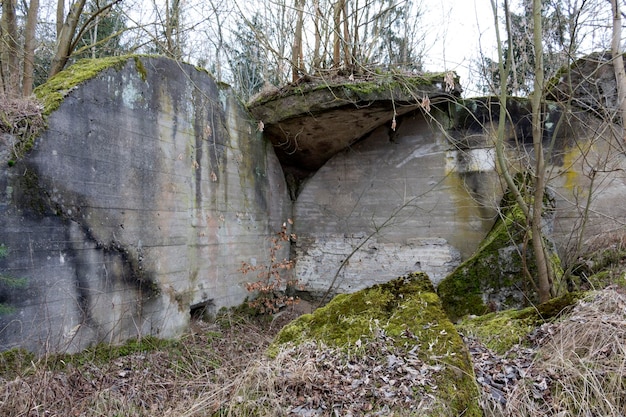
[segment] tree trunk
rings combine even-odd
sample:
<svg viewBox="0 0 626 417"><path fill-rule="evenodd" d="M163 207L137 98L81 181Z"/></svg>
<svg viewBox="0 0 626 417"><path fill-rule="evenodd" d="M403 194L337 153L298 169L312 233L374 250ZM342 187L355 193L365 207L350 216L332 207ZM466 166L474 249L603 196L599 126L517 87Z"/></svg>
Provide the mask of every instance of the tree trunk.
<svg viewBox="0 0 626 417"><path fill-rule="evenodd" d="M27 13L27 19L25 28L24 55L22 90L22 95L26 97L32 94L34 78L34 67L35 33L37 21L39 5L39 0L31 0Z"/></svg>
<svg viewBox="0 0 626 417"><path fill-rule="evenodd" d="M541 0L533 0L533 37L535 65L534 91L531 96L533 145L535 162L533 207L532 218L530 222L533 248L537 270L538 290L539 302L547 302L551 297L552 277L543 237L542 222L542 216L544 209L545 177L546 176L543 144L543 122L542 113L544 77L542 31Z"/></svg>
<svg viewBox="0 0 626 417"><path fill-rule="evenodd" d="M18 97L20 93L19 61L18 56L19 49L16 12L17 0L2 0L2 17L0 23L2 27L2 32L1 59L3 84L5 97Z"/></svg>
<svg viewBox="0 0 626 417"><path fill-rule="evenodd" d="M293 44L292 49L291 63L292 67L292 81L295 82L300 78L300 72L304 71L303 64L303 49L302 45L303 19L305 0L295 0L295 6L297 13L297 18Z"/></svg>
<svg viewBox="0 0 626 417"><path fill-rule="evenodd" d="M352 56L349 43L350 38L349 27L349 23L347 9L347 1L343 0L343 5L342 9L343 17L343 30L344 48L343 46L344 52L344 62L347 68L352 67L353 63Z"/></svg>
<svg viewBox="0 0 626 417"><path fill-rule="evenodd" d="M333 67L338 69L341 65L341 30L342 32L341 23L341 16L343 9L343 4L344 0L339 0L334 4L333 17L333 31L334 35L333 50Z"/></svg>
<svg viewBox="0 0 626 417"><path fill-rule="evenodd" d="M313 54L313 70L315 71L320 69L322 60L320 51L321 47L321 31L320 24L321 26L322 15L320 7L319 0L314 0L315 17L314 20L315 36Z"/></svg>
<svg viewBox="0 0 626 417"><path fill-rule="evenodd" d="M56 36L58 40L60 38L65 18L65 9L64 11L65 0L57 0L56 17Z"/></svg>
<svg viewBox="0 0 626 417"><path fill-rule="evenodd" d="M611 4L613 16L612 41L611 46L611 50L613 61L613 66L616 79L617 91L617 105L620 111L621 121L623 132L626 132L626 74L624 66L623 56L621 50L621 30L622 24L620 6L618 0L611 0ZM626 142L626 134L623 133L623 136L622 140Z"/></svg>
<svg viewBox="0 0 626 417"><path fill-rule="evenodd" d="M536 57L535 76L535 90L531 98L532 112L532 124L533 144L536 161L535 165L533 201L531 211L524 199L526 195L514 181L510 173L504 150L504 143L507 115L506 107L507 97L507 81L512 65L512 58L509 53L505 66L498 26L497 7L496 1L492 0L498 48L500 83L500 112L496 142L496 153L498 165L509 189L515 197L516 203L523 212L526 222L530 229L533 251L538 272L537 281L538 296L541 303L551 299L552 271L549 258L546 254L541 224L545 186L545 166L542 141L542 106L544 77L543 76L543 48L541 34L541 0L533 0L534 38L533 36ZM506 18L509 40L511 39L510 20ZM508 1L505 0L504 5L507 18L509 12Z"/></svg>
<svg viewBox="0 0 626 417"><path fill-rule="evenodd" d="M72 42L75 34L79 19L83 10L86 0L79 0L73 4L63 25L57 38L57 43L55 53L51 63L51 67L49 73L49 78L53 77L65 67L71 53Z"/></svg>

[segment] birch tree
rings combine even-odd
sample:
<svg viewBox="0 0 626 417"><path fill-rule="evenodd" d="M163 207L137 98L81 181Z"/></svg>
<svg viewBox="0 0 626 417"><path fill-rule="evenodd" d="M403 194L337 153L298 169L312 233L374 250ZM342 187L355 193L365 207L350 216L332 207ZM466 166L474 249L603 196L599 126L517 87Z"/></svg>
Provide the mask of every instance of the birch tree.
<svg viewBox="0 0 626 417"><path fill-rule="evenodd" d="M622 125L624 128L626 121L626 74L624 66L624 61L621 46L622 15L620 8L620 4L618 0L610 0L613 17L611 50L617 87L617 103L621 116ZM623 141L626 141L626 135L623 134Z"/></svg>

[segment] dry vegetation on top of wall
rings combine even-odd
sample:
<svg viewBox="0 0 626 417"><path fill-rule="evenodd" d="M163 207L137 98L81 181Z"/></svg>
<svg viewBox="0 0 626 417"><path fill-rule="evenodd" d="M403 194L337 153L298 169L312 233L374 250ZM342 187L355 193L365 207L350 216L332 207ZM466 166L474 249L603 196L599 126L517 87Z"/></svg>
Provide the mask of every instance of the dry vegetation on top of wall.
<svg viewBox="0 0 626 417"><path fill-rule="evenodd" d="M9 149L9 159L8 163L11 167L15 162L15 158L20 157L29 150L35 137L45 125L43 117L43 108L41 104L33 98L26 98L10 99L0 96L0 155L3 155L4 148Z"/></svg>

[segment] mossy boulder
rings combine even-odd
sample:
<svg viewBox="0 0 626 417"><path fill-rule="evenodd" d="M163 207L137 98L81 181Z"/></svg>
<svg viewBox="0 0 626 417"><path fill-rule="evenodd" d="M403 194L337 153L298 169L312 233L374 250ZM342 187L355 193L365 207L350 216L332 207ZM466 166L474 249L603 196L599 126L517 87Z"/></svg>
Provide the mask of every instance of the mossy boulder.
<svg viewBox="0 0 626 417"><path fill-rule="evenodd" d="M456 321L465 315L481 315L491 312L522 308L532 304L538 304L538 297L535 289L537 284L533 281L537 274L537 267L531 244L531 237L523 212L515 202L511 192L506 192L501 204L501 214L490 231L473 256L464 262L440 283L437 290L446 312L451 320ZM562 272L559 257L553 244L546 240L551 266L557 278L554 288L561 290L560 279ZM550 224L554 217L553 202L547 192L543 219L545 223L544 230L549 232ZM516 180L519 184L523 176L518 175Z"/></svg>
<svg viewBox="0 0 626 417"><path fill-rule="evenodd" d="M478 393L474 378L473 367L463 341L443 311L440 301L427 275L423 273L414 273L350 294L338 295L325 306L310 314L302 316L287 326L279 333L270 349L271 354L288 344L298 345L310 341L345 350L350 355L358 354L362 345L376 339L377 335L383 334L402 352L416 354L425 364L441 366L441 371L435 374L437 390L431 393L436 399L436 405L429 415L438 416L462 415L467 416L477 416L482 415L477 402Z"/></svg>

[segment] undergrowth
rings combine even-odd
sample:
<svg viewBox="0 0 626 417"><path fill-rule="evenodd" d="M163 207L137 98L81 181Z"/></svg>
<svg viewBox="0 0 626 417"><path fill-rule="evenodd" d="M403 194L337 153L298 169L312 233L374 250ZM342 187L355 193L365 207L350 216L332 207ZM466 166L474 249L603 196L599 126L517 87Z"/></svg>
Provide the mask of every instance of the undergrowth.
<svg viewBox="0 0 626 417"><path fill-rule="evenodd" d="M257 280L245 283L246 290L253 294L253 299L248 302L249 307L263 315L271 315L276 313L285 306L291 306L299 302L299 298L285 292L294 289L303 289L301 283L289 273L294 265L294 261L286 258L280 259L278 256L284 244L296 239L296 235L288 232L287 222L283 223L281 229L271 240L271 244L269 248L269 264L253 264L244 261L238 271L245 275L255 272ZM288 223L293 224L290 218Z"/></svg>

